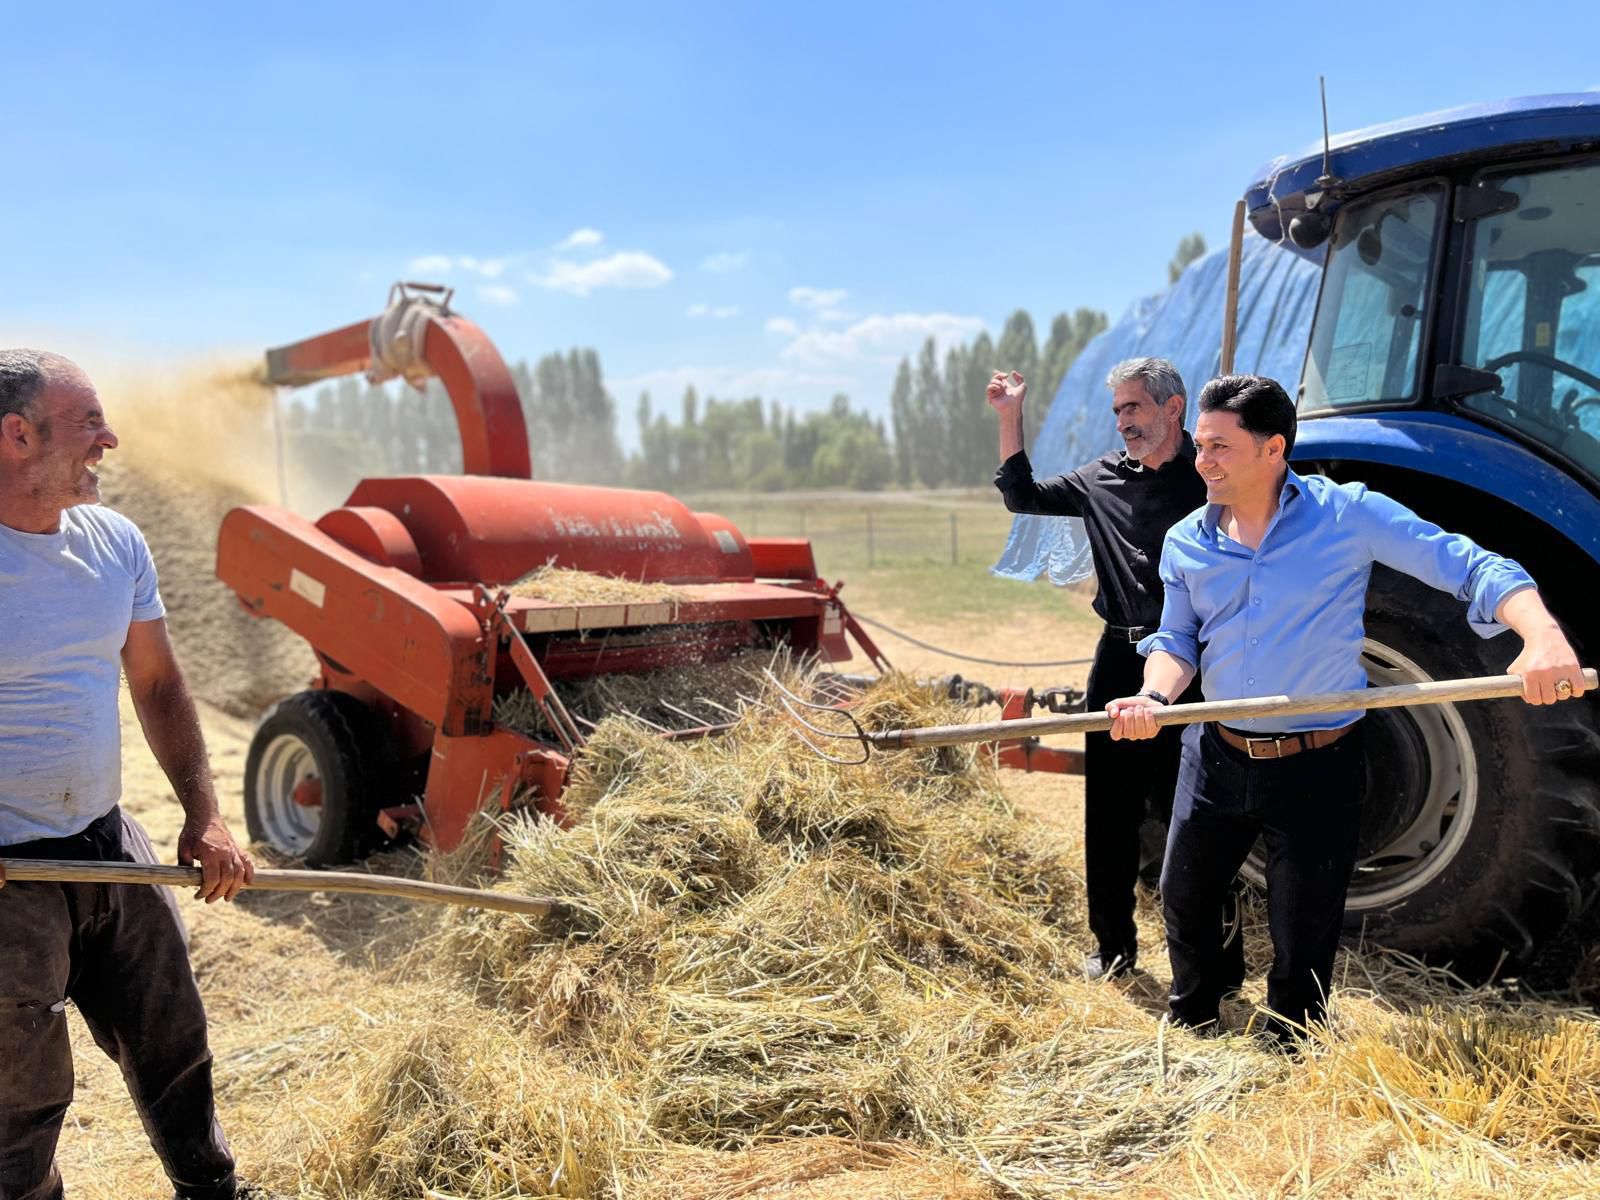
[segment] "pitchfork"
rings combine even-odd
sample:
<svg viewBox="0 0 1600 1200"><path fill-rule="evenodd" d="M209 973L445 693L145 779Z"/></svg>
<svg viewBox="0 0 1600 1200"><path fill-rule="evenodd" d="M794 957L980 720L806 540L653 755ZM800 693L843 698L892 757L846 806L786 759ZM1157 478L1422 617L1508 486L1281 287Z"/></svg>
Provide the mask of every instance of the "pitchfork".
<svg viewBox="0 0 1600 1200"><path fill-rule="evenodd" d="M867 763L873 750L898 750L995 741L1004 742L1051 734L1103 732L1111 728L1113 720L1102 712L868 732L846 707L809 700L792 692L770 671L767 677L776 688L785 709L798 724L820 738L853 742L860 746L861 757L842 758L831 754L804 733L797 734L816 755L843 766ZM1176 726L1208 721L1226 721L1520 697L1523 693L1522 677L1510 674L1369 688L1298 697L1274 696L1170 705L1156 710L1157 726ZM850 729L826 728L807 719L801 708L847 722ZM1582 671L1588 689L1600 688L1600 675L1588 667Z"/></svg>

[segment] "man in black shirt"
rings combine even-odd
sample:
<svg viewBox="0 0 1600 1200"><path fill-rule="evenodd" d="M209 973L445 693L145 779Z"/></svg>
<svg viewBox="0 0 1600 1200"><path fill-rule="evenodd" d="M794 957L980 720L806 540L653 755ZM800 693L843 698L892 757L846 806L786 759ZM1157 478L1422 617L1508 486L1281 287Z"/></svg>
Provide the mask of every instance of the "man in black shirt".
<svg viewBox="0 0 1600 1200"><path fill-rule="evenodd" d="M1194 466L1195 448L1183 425L1187 394L1177 369L1165 359L1137 358L1118 364L1108 376L1114 417L1125 447L1064 475L1037 482L1023 446L1023 405L1027 385L1019 373L996 372L987 387L987 400L1000 416L1000 465L995 483L1013 513L1079 517L1084 521L1099 586L1093 608L1106 623L1088 680L1088 711L1101 711L1110 700L1132 694L1142 685L1144 665L1136 644L1159 625L1164 595L1157 569L1164 535L1171 525L1205 503L1206 489ZM1140 826L1148 817L1163 829L1170 817L1181 750L1180 731L1173 728L1146 742L1113 741L1104 732L1086 736L1085 845L1088 920L1099 949L1084 964L1090 978L1125 974L1137 962L1133 885L1139 874L1158 878L1161 854L1155 849L1141 865ZM1228 947L1236 976L1243 976L1242 948L1235 917ZM1198 681L1180 699L1199 699Z"/></svg>

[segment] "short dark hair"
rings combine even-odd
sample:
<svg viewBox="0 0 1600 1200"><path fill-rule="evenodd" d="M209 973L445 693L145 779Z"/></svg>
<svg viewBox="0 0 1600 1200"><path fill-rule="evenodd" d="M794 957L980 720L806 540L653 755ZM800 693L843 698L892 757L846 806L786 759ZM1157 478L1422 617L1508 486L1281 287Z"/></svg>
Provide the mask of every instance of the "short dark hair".
<svg viewBox="0 0 1600 1200"><path fill-rule="evenodd" d="M51 364L41 352L25 349L0 350L0 418L13 413L29 417L32 403L44 389L50 375Z"/></svg>
<svg viewBox="0 0 1600 1200"><path fill-rule="evenodd" d="M1253 375L1225 375L1210 380L1203 388L1198 402L1199 412L1230 412L1237 416L1242 427L1260 442L1275 434L1282 435L1285 441L1284 456L1286 460L1295 444L1297 420L1294 403L1280 384L1270 378Z"/></svg>

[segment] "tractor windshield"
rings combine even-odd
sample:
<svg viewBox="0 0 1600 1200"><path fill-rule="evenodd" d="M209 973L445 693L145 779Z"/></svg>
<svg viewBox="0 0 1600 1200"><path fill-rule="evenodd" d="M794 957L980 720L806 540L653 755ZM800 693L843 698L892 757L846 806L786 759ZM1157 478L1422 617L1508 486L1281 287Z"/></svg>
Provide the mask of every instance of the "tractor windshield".
<svg viewBox="0 0 1600 1200"><path fill-rule="evenodd" d="M1444 188L1438 183L1397 193L1392 192L1343 207L1336 218L1301 391L1302 410L1313 411L1379 404L1409 404L1417 400L1419 355L1437 246Z"/></svg>
<svg viewBox="0 0 1600 1200"><path fill-rule="evenodd" d="M1482 175L1473 185L1499 194L1489 207L1501 210L1473 222L1470 234L1470 278L1461 334L1462 364L1498 373L1502 388L1461 397L1461 407L1514 428L1596 476L1600 476L1600 160Z"/></svg>

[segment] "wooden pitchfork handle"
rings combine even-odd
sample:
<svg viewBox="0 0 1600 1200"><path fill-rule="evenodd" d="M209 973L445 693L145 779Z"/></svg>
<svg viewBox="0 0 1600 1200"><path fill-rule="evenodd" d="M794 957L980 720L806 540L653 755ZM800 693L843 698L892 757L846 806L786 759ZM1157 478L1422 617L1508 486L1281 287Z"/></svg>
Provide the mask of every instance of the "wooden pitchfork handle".
<svg viewBox="0 0 1600 1200"><path fill-rule="evenodd" d="M558 900L360 873L257 868L249 890L310 892L333 891L398 897L408 900L531 915L564 917L570 913L570 905ZM32 881L163 885L178 888L200 885L203 875L200 867L157 865L117 862L15 859L0 858L7 883Z"/></svg>
<svg viewBox="0 0 1600 1200"><path fill-rule="evenodd" d="M1515 674L1360 689L1295 698L1278 696L1171 705L1158 709L1154 717L1158 726L1184 725L1207 721L1224 721L1517 697L1523 694L1523 679ZM861 741L864 749L905 749L989 741L1007 741L1048 734L1101 732L1111 729L1112 720L1102 712L875 732L831 733L827 736ZM1600 677L1593 668L1585 668L1582 673L1588 689L1600 688Z"/></svg>

